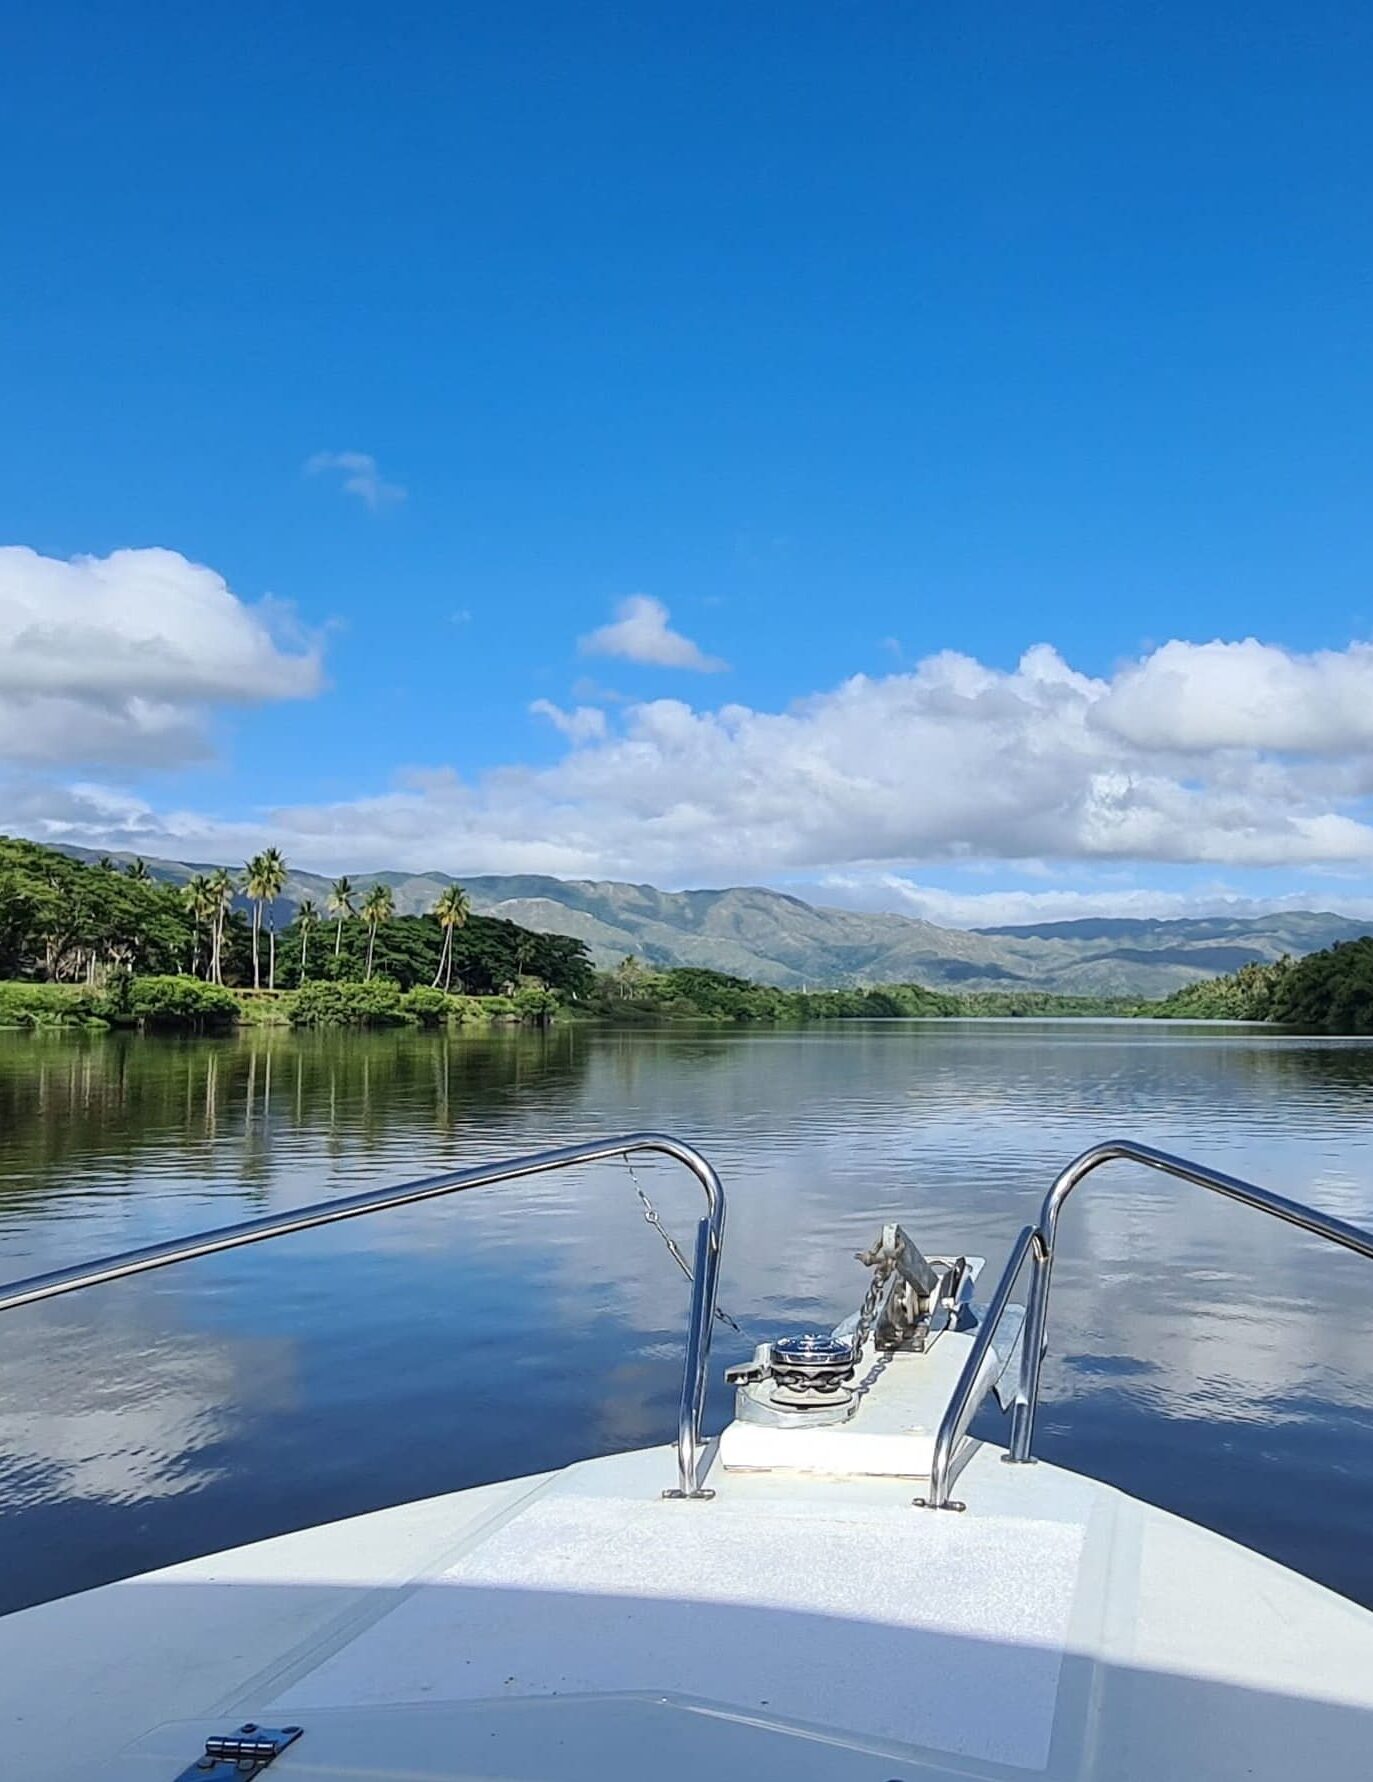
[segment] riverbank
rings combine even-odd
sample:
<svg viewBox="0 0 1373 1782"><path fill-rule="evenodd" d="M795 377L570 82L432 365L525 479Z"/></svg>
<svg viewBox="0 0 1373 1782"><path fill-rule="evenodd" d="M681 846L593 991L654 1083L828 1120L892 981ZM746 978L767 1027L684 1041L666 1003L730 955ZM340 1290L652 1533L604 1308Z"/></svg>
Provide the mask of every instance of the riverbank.
<svg viewBox="0 0 1373 1782"><path fill-rule="evenodd" d="M0 1028L125 1028L209 1033L241 1027L347 1027L547 1025L553 1021L636 1027L690 1022L795 1024L829 1021L992 1016L1131 1016L1151 1011L1133 1001L1054 996L1036 992L952 994L907 984L821 991L786 991L698 969L682 968L642 975L630 982L614 974L602 974L586 997L561 997L538 982L523 982L505 994L453 994L424 984L403 988L393 980L313 980L294 990L270 991L216 985L185 975L114 977L102 988L29 981L0 981Z"/></svg>
<svg viewBox="0 0 1373 1782"><path fill-rule="evenodd" d="M785 990L701 968L650 968L629 959L613 972L588 974L578 990L553 989L534 977L520 977L499 994L452 993L415 981L321 977L280 992L223 986L192 976L109 974L101 989L22 979L0 982L0 1027L117 1027L194 1032L265 1026L357 1028L394 1026L469 1027L585 1022L626 1027L686 1023L799 1025L832 1021L987 1017L1034 1018L1220 1019L1359 1033L1373 1029L1373 939L1351 942L1302 959L1248 964L1226 977L1198 982L1161 1001L1060 995L1034 990L951 992L905 983L822 990Z"/></svg>
<svg viewBox="0 0 1373 1782"><path fill-rule="evenodd" d="M192 1032L226 1031L238 1027L326 1027L449 1026L483 1027L547 1023L559 1010L558 998L540 986L521 986L509 995L454 995L422 985L403 990L391 980L311 982L295 991L268 992L218 986L190 976L166 976L124 978L103 989L41 982L0 981L0 1028L40 1028L135 1029Z"/></svg>

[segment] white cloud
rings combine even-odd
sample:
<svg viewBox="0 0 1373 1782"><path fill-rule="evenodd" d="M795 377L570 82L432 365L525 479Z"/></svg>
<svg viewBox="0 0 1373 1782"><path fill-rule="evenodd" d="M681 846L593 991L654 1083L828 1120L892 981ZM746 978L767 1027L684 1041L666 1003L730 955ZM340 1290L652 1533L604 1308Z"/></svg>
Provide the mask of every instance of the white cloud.
<svg viewBox="0 0 1373 1782"><path fill-rule="evenodd" d="M723 661L705 654L696 643L670 628L668 608L661 602L646 595L632 595L618 605L615 620L582 638L578 646L583 653L620 657L639 663L704 672L720 671L729 666Z"/></svg>
<svg viewBox="0 0 1373 1782"><path fill-rule="evenodd" d="M1353 642L1346 650L1298 654L1253 639L1195 644L1173 640L1121 674L1095 708L1095 722L1141 748L1204 751L1233 748L1328 754L1373 749L1373 645Z"/></svg>
<svg viewBox="0 0 1373 1782"><path fill-rule="evenodd" d="M603 738L608 730L605 713L597 707L580 705L569 711L561 708L549 700L541 698L532 702L529 708L532 714L544 716L565 736L574 743L582 743Z"/></svg>
<svg viewBox="0 0 1373 1782"><path fill-rule="evenodd" d="M306 474L311 475L332 471L340 473L342 489L357 496L374 512L386 505L402 501L407 497L407 491L402 485L384 480L375 457L370 454L353 451L322 451L311 455L304 467Z"/></svg>
<svg viewBox="0 0 1373 1782"><path fill-rule="evenodd" d="M569 738L566 752L550 766L509 765L468 781L449 768L407 774L378 796L280 808L232 825L189 811L164 815L105 786L70 787L47 803L47 832L61 839L217 858L273 838L300 864L338 870L380 860L400 868L445 865L457 872L529 871L715 884L840 873L883 888L887 905L948 919L1002 920L1128 910L1129 876L1137 867L1189 862L1228 871L1269 868L1373 876L1373 757L1363 747L1364 711L1347 701L1343 734L1325 710L1322 751L1293 752L1297 713L1290 709L1268 743L1207 748L1143 724L1138 690L1208 655L1213 646L1171 645L1108 680L1077 673L1049 646L1035 646L1009 671L950 652L930 657L897 674L854 677L778 712L731 704L701 710L673 698L625 705L613 729L593 707L535 706ZM1012 869L1020 879L1045 867L1061 880L1065 863L1121 873L1122 883L1093 904L1011 894L998 905L950 904L920 885L920 867ZM1356 644L1338 662L1287 656L1293 683L1318 700L1328 686L1363 672L1370 652ZM1217 734L1233 737L1258 712L1242 677L1209 716ZM1275 665L1241 648L1238 660L1271 687ZM27 796L19 785L0 808L0 827ZM1137 703L1123 724L1117 693ZM1347 899L1302 897L1339 908Z"/></svg>
<svg viewBox="0 0 1373 1782"><path fill-rule="evenodd" d="M880 872L867 874L829 873L808 890L810 901L863 910L895 912L946 927L972 928L1066 921L1100 917L1163 920L1190 917L1252 917L1284 911L1327 909L1362 918L1373 917L1373 896L1332 893L1330 886L1266 896L1248 895L1222 885L1204 885L1178 890L1115 883L1088 890L1003 888L981 891L961 891L921 883L898 874Z"/></svg>
<svg viewBox="0 0 1373 1782"><path fill-rule="evenodd" d="M322 684L318 643L300 636L288 609L271 602L247 606L214 571L167 549L120 549L105 558L49 559L23 546L0 547L0 759L32 762L149 760L165 765L203 752L203 709L214 704L255 702L310 696Z"/></svg>

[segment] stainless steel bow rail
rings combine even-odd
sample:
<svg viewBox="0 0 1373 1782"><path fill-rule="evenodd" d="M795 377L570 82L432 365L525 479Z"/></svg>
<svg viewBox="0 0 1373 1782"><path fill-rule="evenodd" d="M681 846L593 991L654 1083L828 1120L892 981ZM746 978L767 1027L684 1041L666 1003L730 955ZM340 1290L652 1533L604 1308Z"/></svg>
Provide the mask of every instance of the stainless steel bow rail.
<svg viewBox="0 0 1373 1782"><path fill-rule="evenodd" d="M713 1166L693 1147L665 1134L635 1133L531 1154L310 1205L37 1276L0 1287L0 1313L170 1265L398 1207L511 1180L636 1153L658 1153L683 1164L694 1176L705 1194L706 1210L697 1227L692 1291L678 1426L678 1486L663 1495L694 1500L714 1496L700 1485L701 1427L726 1209L723 1189Z"/></svg>
<svg viewBox="0 0 1373 1782"><path fill-rule="evenodd" d="M1373 1261L1373 1233L1243 1180L1131 1140L1111 1140L1088 1149L1066 1166L1046 1193L1037 1224L1025 1227L1015 1244L936 1434L928 1497L915 1502L936 1509L964 1508L949 1496L956 1461L961 1460L964 1437L980 1397L977 1388L989 1364L996 1334L1027 1261L1032 1270L1021 1344L1019 1380L1013 1405L1009 1451L1003 1458L1013 1464L1029 1464L1043 1361L1047 1345L1047 1316L1060 1210L1084 1178L1105 1164L1117 1161L1136 1163L1232 1199Z"/></svg>

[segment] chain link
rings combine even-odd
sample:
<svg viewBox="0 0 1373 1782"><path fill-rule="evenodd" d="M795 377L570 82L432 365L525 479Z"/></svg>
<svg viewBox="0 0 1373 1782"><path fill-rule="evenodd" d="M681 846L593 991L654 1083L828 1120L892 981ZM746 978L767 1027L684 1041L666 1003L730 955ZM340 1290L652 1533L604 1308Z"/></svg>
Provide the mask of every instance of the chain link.
<svg viewBox="0 0 1373 1782"><path fill-rule="evenodd" d="M658 1233L669 1253L689 1282L695 1283L692 1267L676 1241L662 1223L661 1217L640 1182L628 1152L622 1154L636 1194L643 1208L645 1221ZM714 1316L738 1334L742 1334L741 1328L733 1318L717 1304Z"/></svg>
<svg viewBox="0 0 1373 1782"><path fill-rule="evenodd" d="M858 1322L852 1339L855 1354L861 1351L872 1331L876 1321L878 1307L885 1286L895 1266L893 1259L884 1259L874 1266L871 1280L860 1308Z"/></svg>

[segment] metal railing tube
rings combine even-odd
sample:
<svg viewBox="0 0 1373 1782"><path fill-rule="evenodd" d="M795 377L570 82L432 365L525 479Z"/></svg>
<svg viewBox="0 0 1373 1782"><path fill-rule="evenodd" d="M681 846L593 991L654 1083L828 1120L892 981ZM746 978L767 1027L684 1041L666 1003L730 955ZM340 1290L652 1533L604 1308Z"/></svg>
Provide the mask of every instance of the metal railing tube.
<svg viewBox="0 0 1373 1782"><path fill-rule="evenodd" d="M521 1156L310 1205L107 1257L96 1262L40 1274L0 1287L0 1313L152 1270L393 1208L498 1183L637 1152L658 1153L683 1164L696 1178L706 1198L706 1213L699 1225L678 1434L678 1496L702 1497L697 1474L701 1449L700 1430L725 1217L725 1194L713 1166L693 1147L664 1134L641 1132Z"/></svg>
<svg viewBox="0 0 1373 1782"><path fill-rule="evenodd" d="M1038 1232L1034 1226L1026 1226L1017 1238L989 1307L980 1324L936 1434L932 1458L928 1498L915 1500L923 1507L938 1509L949 1507L950 1475L954 1460L974 1410L976 1389L1000 1324L1028 1256L1037 1251Z"/></svg>
<svg viewBox="0 0 1373 1782"><path fill-rule="evenodd" d="M1042 1205L1038 1229L1039 1240L1023 1339L1021 1382L1013 1414L1009 1458L1017 1462L1029 1461L1047 1336L1047 1312L1059 1216L1063 1206L1076 1187L1097 1168L1112 1161L1130 1161L1223 1195L1373 1261L1373 1233L1246 1181L1131 1140L1111 1140L1088 1149L1066 1166L1051 1186Z"/></svg>
<svg viewBox="0 0 1373 1782"><path fill-rule="evenodd" d="M714 1323L720 1251L712 1232L708 1216L698 1223L693 1269L693 1289L678 1423L679 1487L663 1495L671 1497L713 1497L714 1492L701 1487L699 1479L701 1434L707 1378L707 1356L705 1352Z"/></svg>

